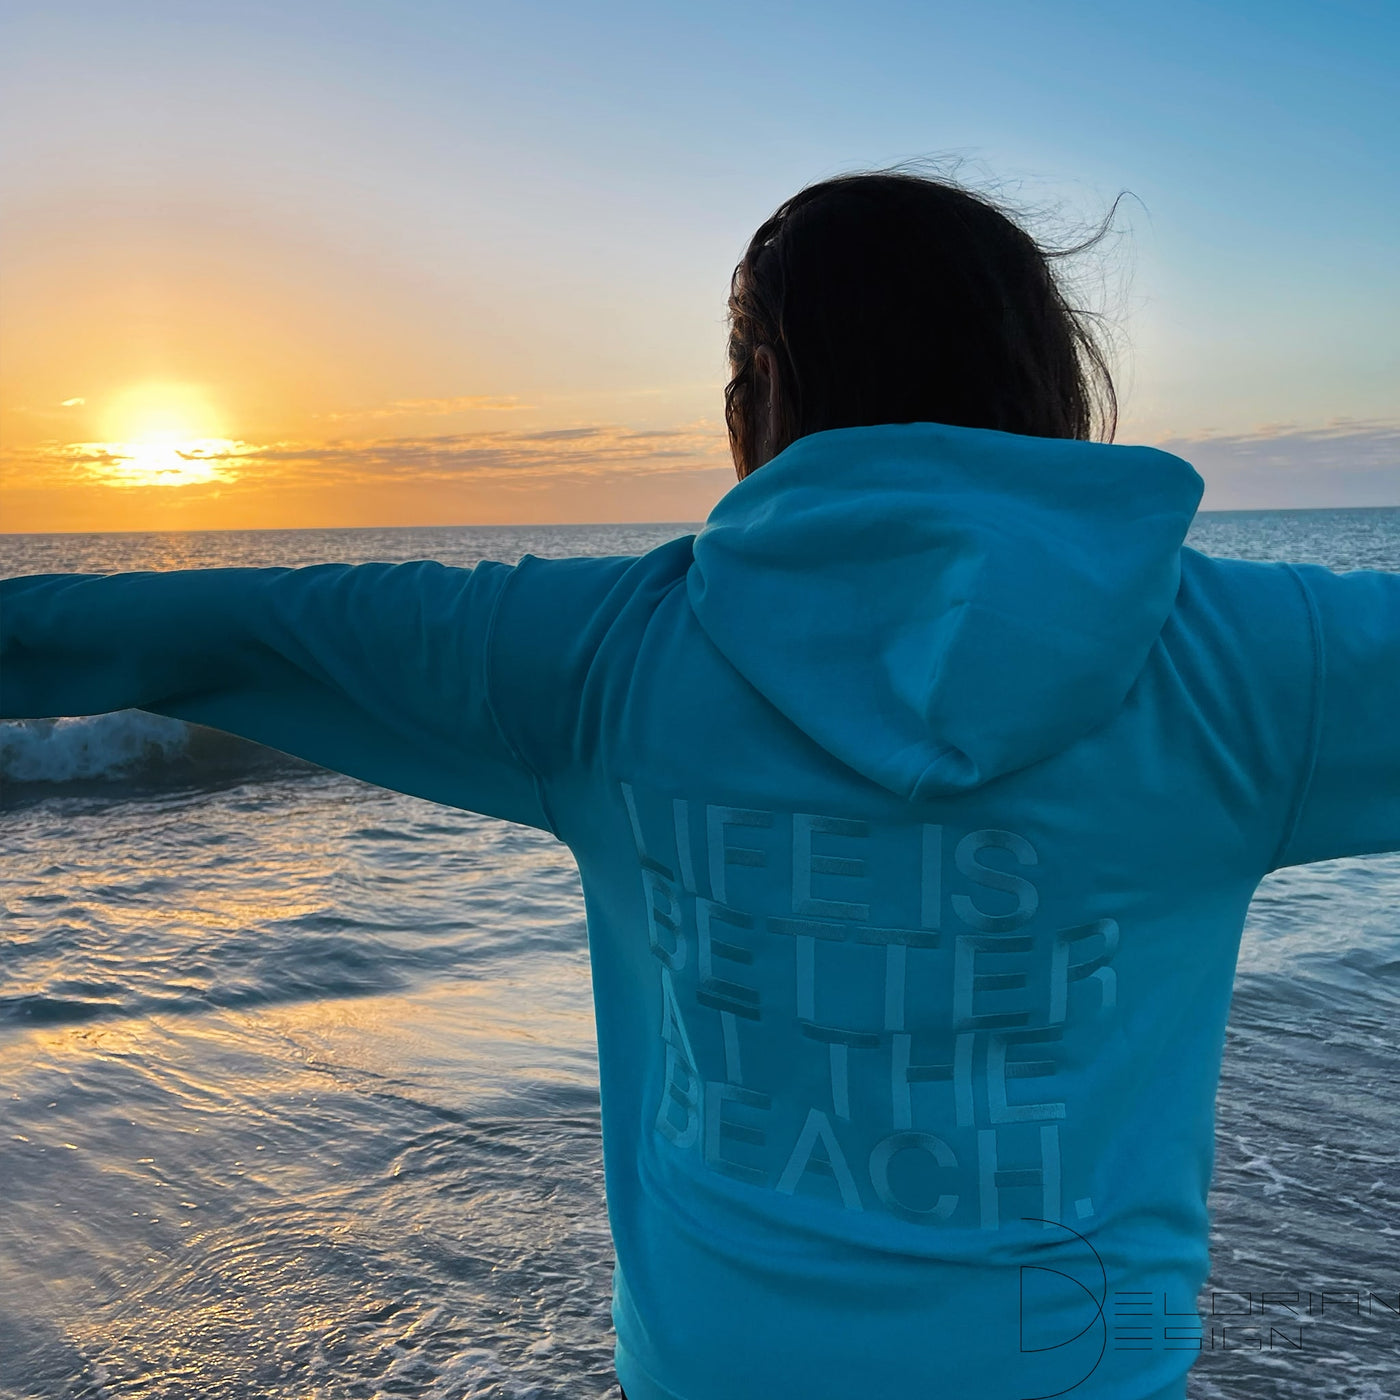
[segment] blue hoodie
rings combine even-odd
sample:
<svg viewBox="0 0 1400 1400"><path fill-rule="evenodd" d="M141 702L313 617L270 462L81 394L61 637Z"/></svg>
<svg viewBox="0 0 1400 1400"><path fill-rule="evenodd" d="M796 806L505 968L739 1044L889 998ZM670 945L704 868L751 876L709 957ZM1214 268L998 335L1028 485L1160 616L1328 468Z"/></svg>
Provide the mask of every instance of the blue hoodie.
<svg viewBox="0 0 1400 1400"><path fill-rule="evenodd" d="M616 1364L630 1400L883 1400L951 1396L980 1400L1178 1400L1203 1337L1194 1302L1206 1277L1214 1102L1241 926L1258 880L1280 866L1400 848L1400 575L1212 559L1182 545L1202 487L1189 464L1157 451L910 423L805 436L723 496L702 530L643 555L445 567L431 562L17 578L0 589L0 713L8 717L86 714L131 706L224 729L393 789L550 831L576 854L586 901L598 1034L607 1201L616 1247Z"/></svg>

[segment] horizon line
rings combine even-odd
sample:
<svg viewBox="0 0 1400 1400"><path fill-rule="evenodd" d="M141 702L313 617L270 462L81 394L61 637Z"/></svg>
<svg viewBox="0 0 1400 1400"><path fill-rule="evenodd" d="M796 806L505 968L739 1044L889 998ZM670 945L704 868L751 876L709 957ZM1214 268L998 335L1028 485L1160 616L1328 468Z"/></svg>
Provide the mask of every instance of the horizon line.
<svg viewBox="0 0 1400 1400"><path fill-rule="evenodd" d="M0 540L37 537L110 535L295 533L302 532L330 533L375 530L500 530L580 528L642 528L668 526L699 528L705 525L705 520L649 520L645 521L580 521L475 523L469 522L380 525L220 527L126 530L64 530L0 531ZM1206 508L1197 510L1194 517L1267 513L1315 513L1321 511L1367 511L1400 510L1400 502L1366 505L1272 506Z"/></svg>

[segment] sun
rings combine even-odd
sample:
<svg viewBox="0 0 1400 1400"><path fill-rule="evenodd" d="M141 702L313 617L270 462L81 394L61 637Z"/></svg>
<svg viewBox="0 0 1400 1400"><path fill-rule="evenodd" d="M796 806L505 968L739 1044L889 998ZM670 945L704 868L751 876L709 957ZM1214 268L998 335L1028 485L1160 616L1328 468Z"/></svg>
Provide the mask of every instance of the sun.
<svg viewBox="0 0 1400 1400"><path fill-rule="evenodd" d="M104 441L70 444L66 454L92 477L114 486L183 486L228 480L236 475L235 459L253 450L248 445L228 437L223 416L203 386L178 383L144 383L119 392L106 406L98 422Z"/></svg>
<svg viewBox="0 0 1400 1400"><path fill-rule="evenodd" d="M219 438L225 436L223 420L211 397L202 386L178 383L145 383L122 390L109 401L99 421L102 435L109 440L136 443Z"/></svg>

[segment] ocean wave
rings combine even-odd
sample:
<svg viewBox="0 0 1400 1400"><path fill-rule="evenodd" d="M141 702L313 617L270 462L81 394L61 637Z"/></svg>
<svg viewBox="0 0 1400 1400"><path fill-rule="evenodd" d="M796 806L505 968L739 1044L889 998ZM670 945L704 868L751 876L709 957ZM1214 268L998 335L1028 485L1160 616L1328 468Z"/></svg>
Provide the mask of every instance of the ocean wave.
<svg viewBox="0 0 1400 1400"><path fill-rule="evenodd" d="M233 735L138 710L125 710L97 716L49 719L26 719L0 722L0 783L23 785L53 785L119 782L142 784L197 781L271 769L286 771L317 771L312 766Z"/></svg>

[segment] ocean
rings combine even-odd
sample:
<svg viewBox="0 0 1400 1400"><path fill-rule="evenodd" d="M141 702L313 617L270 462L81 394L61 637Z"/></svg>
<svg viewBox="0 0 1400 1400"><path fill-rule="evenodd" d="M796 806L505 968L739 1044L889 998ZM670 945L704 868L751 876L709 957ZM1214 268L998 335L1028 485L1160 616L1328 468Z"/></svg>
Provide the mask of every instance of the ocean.
<svg viewBox="0 0 1400 1400"><path fill-rule="evenodd" d="M581 890L571 853L548 835L377 789L208 730L131 711L86 719L0 723L0 1397L69 1400L417 1397L421 1400L616 1396L609 1308L612 1256L604 1209L593 1015ZM1211 1278L1202 1293L1192 1400L1379 1400L1400 1396L1400 854L1278 871L1259 886L1242 943L1218 1107ZM456 566L522 555L635 554L699 527L674 524L0 536L0 574L434 558ZM1400 508L1203 513L1187 542L1211 554L1400 570ZM1108 1346L1132 1344L1111 1315Z"/></svg>

